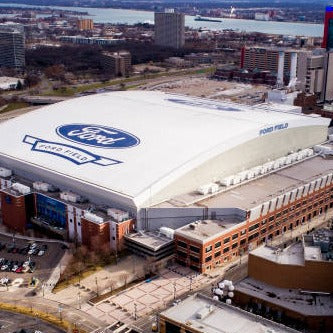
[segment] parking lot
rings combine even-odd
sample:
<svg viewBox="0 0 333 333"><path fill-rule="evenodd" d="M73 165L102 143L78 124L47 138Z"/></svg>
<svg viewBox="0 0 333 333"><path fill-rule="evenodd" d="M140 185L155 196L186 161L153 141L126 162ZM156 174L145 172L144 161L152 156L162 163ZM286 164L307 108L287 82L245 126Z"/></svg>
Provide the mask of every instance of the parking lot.
<svg viewBox="0 0 333 333"><path fill-rule="evenodd" d="M21 329L24 329L28 333L33 333L37 332L46 333L60 333L64 332L63 330L39 319L24 315L5 311L0 311L0 333L8 333L21 332Z"/></svg>
<svg viewBox="0 0 333 333"><path fill-rule="evenodd" d="M6 236L0 234L0 290L7 289L7 285L13 287L28 286L32 282L39 283L36 281L46 282L53 270L58 264L64 253L65 249L61 243L39 242L29 241Z"/></svg>

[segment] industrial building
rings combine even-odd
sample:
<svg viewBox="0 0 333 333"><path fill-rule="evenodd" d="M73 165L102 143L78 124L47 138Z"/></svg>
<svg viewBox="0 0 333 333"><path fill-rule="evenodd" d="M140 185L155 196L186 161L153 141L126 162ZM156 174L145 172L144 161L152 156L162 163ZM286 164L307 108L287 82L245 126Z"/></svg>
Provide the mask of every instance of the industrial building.
<svg viewBox="0 0 333 333"><path fill-rule="evenodd" d="M248 277L236 284L233 299L236 304L246 308L258 314L272 316L276 319L288 322L299 330L307 330L321 332L332 332L333 328L332 294L333 288L331 281L333 277L333 231L326 229L321 229L309 235L304 235L301 242L295 243L284 249L267 246L257 248L249 253L248 270Z"/></svg>
<svg viewBox="0 0 333 333"><path fill-rule="evenodd" d="M34 226L45 229L60 236L92 246L108 246L117 250L124 245L126 234L140 230L157 231L164 227L176 229L175 234L178 261L201 271L213 268L217 261L224 262L241 248L260 243L264 237L273 237L285 227L297 227L310 214L318 214L331 207L329 192L331 187L333 162L318 155L329 154L331 148L316 145L326 142L329 120L313 115L301 115L289 112L280 112L268 107L249 107L236 104L155 92L132 91L107 93L77 98L48 106L0 124L1 205L3 224L19 232ZM223 256L210 262L202 258L202 249L194 264L178 254L185 251L178 241L183 227L197 220L215 220L216 234L211 239L206 235L197 243L202 247L220 237L224 244L225 232L232 234L228 253L222 251ZM282 217L280 211L294 206L303 212L294 214L288 210ZM256 235L262 228L258 226L265 219L269 220L265 233ZM198 237L194 226L193 233L186 231L189 239ZM308 208L310 198L316 202L316 207ZM288 215L291 220L287 226L284 220ZM266 190L257 194L257 187ZM185 252L191 255L189 246ZM304 208L310 211L303 214Z"/></svg>
<svg viewBox="0 0 333 333"><path fill-rule="evenodd" d="M155 12L154 16L155 28L155 44L162 46L176 48L182 48L185 43L185 15L181 13L177 13L172 10L173 9L169 9L164 12Z"/></svg>
<svg viewBox="0 0 333 333"><path fill-rule="evenodd" d="M25 67L25 37L24 30L23 26L16 24L0 24L0 66L3 67L12 68L20 70Z"/></svg>

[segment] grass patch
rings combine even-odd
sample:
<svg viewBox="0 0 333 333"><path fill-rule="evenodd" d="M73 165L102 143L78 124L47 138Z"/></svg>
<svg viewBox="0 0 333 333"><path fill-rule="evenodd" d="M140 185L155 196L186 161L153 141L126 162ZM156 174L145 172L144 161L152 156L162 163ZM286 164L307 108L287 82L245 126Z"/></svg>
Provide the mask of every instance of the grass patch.
<svg viewBox="0 0 333 333"><path fill-rule="evenodd" d="M0 111L0 113L3 113L11 111L18 109L24 108L29 106L29 104L25 102L12 102L8 104L5 108Z"/></svg>
<svg viewBox="0 0 333 333"><path fill-rule="evenodd" d="M19 313L25 315L30 316L35 318L36 317L51 324L61 328L67 331L68 330L73 328L73 325L69 322L65 320L61 320L57 317L51 314L43 312L32 307L30 308L25 307L21 305L14 305L6 303L0 302L0 309L11 312ZM81 333L85 333L85 331L81 330L78 331Z"/></svg>
<svg viewBox="0 0 333 333"><path fill-rule="evenodd" d="M95 267L88 268L88 269L69 278L64 280L59 281L53 290L54 293L56 293L62 290L67 288L69 285L73 285L80 282L81 281L91 275L101 270L103 268L100 266L93 266Z"/></svg>

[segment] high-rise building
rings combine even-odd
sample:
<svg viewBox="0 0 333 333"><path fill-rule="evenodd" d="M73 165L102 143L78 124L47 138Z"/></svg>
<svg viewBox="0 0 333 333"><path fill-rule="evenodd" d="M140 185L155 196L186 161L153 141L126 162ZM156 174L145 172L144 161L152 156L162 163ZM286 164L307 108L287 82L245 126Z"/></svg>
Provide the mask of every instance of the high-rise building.
<svg viewBox="0 0 333 333"><path fill-rule="evenodd" d="M176 13L170 9L165 12L155 13L155 44L157 45L176 48L182 48L185 43L185 15L181 13Z"/></svg>
<svg viewBox="0 0 333 333"><path fill-rule="evenodd" d="M78 19L77 22L77 29L81 31L89 30L93 30L94 28L94 24L92 19Z"/></svg>
<svg viewBox="0 0 333 333"><path fill-rule="evenodd" d="M324 102L332 102L333 100L333 49L332 47L332 51L326 53L325 59L324 70L324 80L322 93L321 100Z"/></svg>
<svg viewBox="0 0 333 333"><path fill-rule="evenodd" d="M326 9L325 17L324 34L323 40L322 47L327 49L328 50L333 49L333 6L327 6Z"/></svg>
<svg viewBox="0 0 333 333"><path fill-rule="evenodd" d="M25 65L25 41L24 30L22 26L16 25L12 25L4 24L0 26L0 67L6 67L11 68L22 69Z"/></svg>

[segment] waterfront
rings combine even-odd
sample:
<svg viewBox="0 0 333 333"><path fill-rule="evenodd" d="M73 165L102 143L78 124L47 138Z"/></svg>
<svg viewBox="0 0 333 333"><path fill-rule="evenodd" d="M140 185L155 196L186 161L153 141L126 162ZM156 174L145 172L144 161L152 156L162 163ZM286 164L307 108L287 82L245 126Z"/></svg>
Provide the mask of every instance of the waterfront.
<svg viewBox="0 0 333 333"><path fill-rule="evenodd" d="M193 16L186 16L186 20L185 23L187 27L198 29L200 28L212 30L219 30L230 29L249 32L258 32L271 34L292 35L319 37L323 35L323 24L317 24L282 22L260 21L223 18L221 22L205 22L195 21ZM119 23L125 24L148 23L154 23L154 12L106 8L72 7L48 6L35 6L19 4L5 3L1 3L0 7L42 8L50 8L75 11L80 12L88 12L90 17L97 23L110 23L114 24Z"/></svg>

